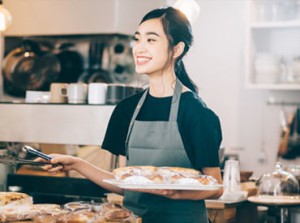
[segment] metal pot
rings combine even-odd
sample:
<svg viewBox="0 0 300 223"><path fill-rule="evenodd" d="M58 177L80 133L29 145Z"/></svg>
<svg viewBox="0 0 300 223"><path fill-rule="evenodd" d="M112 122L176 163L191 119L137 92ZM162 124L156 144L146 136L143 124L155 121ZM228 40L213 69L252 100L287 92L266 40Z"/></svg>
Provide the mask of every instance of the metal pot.
<svg viewBox="0 0 300 223"><path fill-rule="evenodd" d="M74 83L78 81L79 77L82 73L84 68L83 67L83 59L81 55L81 54L76 51L71 49L74 45L73 43L64 43L59 46L59 51L56 55L59 61L61 68L61 69L57 82L66 83Z"/></svg>
<svg viewBox="0 0 300 223"><path fill-rule="evenodd" d="M26 90L44 90L50 87L49 86L51 81L56 79L59 74L60 70L60 65L58 60L55 56L48 52L44 52L40 50L39 45L35 41L29 40L24 40L21 46L9 52L4 59L3 64L3 70L5 90L10 94L16 96L24 96Z"/></svg>

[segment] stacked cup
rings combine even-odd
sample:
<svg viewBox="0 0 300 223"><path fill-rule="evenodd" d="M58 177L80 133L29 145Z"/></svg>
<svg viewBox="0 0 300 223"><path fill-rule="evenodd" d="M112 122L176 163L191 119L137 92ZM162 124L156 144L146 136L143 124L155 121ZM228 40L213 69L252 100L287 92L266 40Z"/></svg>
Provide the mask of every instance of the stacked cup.
<svg viewBox="0 0 300 223"><path fill-rule="evenodd" d="M227 200L245 200L247 196L247 192L245 192L241 190L240 181L240 176L239 161L237 160L227 160L225 163L225 167L224 171L223 182L224 186L225 186L223 194L220 198L220 199Z"/></svg>
<svg viewBox="0 0 300 223"><path fill-rule="evenodd" d="M52 83L50 87L50 103L67 103L67 92L68 84L66 83Z"/></svg>
<svg viewBox="0 0 300 223"><path fill-rule="evenodd" d="M109 86L105 83L90 83L88 87L88 103L91 104L105 104L106 100L107 86Z"/></svg>

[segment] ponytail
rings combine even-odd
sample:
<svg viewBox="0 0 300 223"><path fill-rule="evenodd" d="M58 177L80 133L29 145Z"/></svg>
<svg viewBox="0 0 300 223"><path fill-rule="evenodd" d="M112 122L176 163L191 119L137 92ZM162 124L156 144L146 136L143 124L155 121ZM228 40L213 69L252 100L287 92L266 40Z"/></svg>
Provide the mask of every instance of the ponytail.
<svg viewBox="0 0 300 223"><path fill-rule="evenodd" d="M170 53L174 53L174 48L179 42L183 42L185 45L183 53L178 57L175 63L175 74L177 78L181 81L183 85L187 87L194 92L198 94L198 88L188 75L185 69L182 59L189 50L192 44L193 40L192 29L190 24L186 16L179 10L172 7L168 7L166 8L162 8L156 9L152 11L145 15L141 22L142 23L145 21L155 18L161 18L163 28L165 32L169 42Z"/></svg>
<svg viewBox="0 0 300 223"><path fill-rule="evenodd" d="M175 65L175 73L176 77L180 80L182 84L194 92L198 94L198 88L194 82L190 79L186 71L183 61L181 59L177 61Z"/></svg>

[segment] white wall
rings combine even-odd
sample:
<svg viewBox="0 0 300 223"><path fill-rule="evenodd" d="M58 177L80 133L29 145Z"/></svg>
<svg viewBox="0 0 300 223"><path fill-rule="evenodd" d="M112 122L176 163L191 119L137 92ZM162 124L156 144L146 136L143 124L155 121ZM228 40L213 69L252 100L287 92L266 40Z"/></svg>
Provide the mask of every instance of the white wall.
<svg viewBox="0 0 300 223"><path fill-rule="evenodd" d="M194 33L195 41L194 46L186 59L186 64L188 71L192 77L200 87L200 93L210 107L219 115L222 124L224 139L223 143L227 151L237 152L240 157L242 169L255 170L255 175L270 171L273 167L276 157L278 145L280 128L279 127L279 107L266 105L266 101L272 94L276 99L294 100L299 100L299 91L281 91L253 90L245 89L244 84L244 57L246 13L246 4L248 0L199 0L201 9L201 14L198 21L194 26ZM125 29L126 23L128 26L128 18L132 18L134 24L138 23L133 15L136 15L137 8L125 9L119 14L124 16L128 13L126 20L120 23ZM98 7L100 8L98 0L89 0L90 3L94 2L95 6L93 11L89 13L92 25L97 19ZM267 159L263 164L258 161L263 145L263 141ZM79 0L63 0L64 3L72 1L77 4L84 4ZM11 7L15 6L11 1L4 1L7 6ZM50 6L48 12L55 16L56 12L52 11ZM54 1L44 0L49 3L57 4L58 0ZM19 4L24 4L22 0L13 0ZM67 13L68 15L75 10L71 7ZM91 32L88 25L83 27L87 31ZM121 7L125 0L119 0ZM69 27L66 31L73 30L74 27ZM96 24L102 25L103 20ZM147 0L146 3L150 5L150 0ZM26 2L32 2L35 0L27 0ZM29 20L25 16L24 21ZM17 11L16 7L12 12ZM47 29L43 30L46 34Z"/></svg>
<svg viewBox="0 0 300 223"><path fill-rule="evenodd" d="M218 114L221 120L224 140L223 142L227 152L234 152L238 153L241 161L241 169L248 170L255 170L255 175L259 176L263 173L271 171L275 162L280 135L279 116L280 107L267 105L266 102L269 97L273 96L277 99L281 99L290 101L295 100L300 101L299 95L299 91L280 91L258 90L246 89L244 85L244 55L245 37L246 11L246 2L249 0L200 0L201 14L197 22L193 27L194 35L194 47L186 59L186 63L187 69L191 76L200 87L200 94L211 108ZM259 162L259 158L262 154L263 146L266 154L266 159L264 163ZM286 107L285 109L290 112L291 108Z"/></svg>

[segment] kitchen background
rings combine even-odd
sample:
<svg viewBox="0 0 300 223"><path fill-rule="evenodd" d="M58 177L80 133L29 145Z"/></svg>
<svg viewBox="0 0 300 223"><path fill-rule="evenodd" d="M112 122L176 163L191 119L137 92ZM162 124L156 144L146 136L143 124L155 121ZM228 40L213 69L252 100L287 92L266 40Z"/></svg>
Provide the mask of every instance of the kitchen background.
<svg viewBox="0 0 300 223"><path fill-rule="evenodd" d="M280 106L267 104L270 100L300 103L299 93L300 85L292 90L288 90L290 87L277 89L265 88L254 88L249 85L248 74L248 63L253 57L250 47L253 43L249 38L249 14L251 14L251 4L257 0L199 0L200 8L200 14L198 20L193 24L194 40L194 46L185 61L188 72L200 88L200 95L221 119L224 140L223 144L226 154L233 154L238 156L242 170L254 170L254 175L258 176L273 169L277 157L281 134L281 117L284 111L285 116L290 116L296 109L295 105ZM142 16L151 9L176 2L174 1L142 0L36 0L6 0L3 5L12 13L13 21L11 26L4 34L7 48L12 41L24 37L30 38L34 36L45 37L52 42L61 42L67 36L71 36L84 45L83 52L88 55L89 49L85 43L97 38L105 38L112 34L117 34L118 40L122 40L133 34ZM282 161L288 164L300 164L300 160L294 159L289 161ZM299 40L299 24L293 32ZM290 41L290 39L280 39L280 45ZM105 124L109 116L106 113L102 118ZM294 45L294 49L299 49L300 42ZM300 13L294 16L300 20ZM7 92L0 96L7 98ZM86 57L84 64L88 64Z"/></svg>

